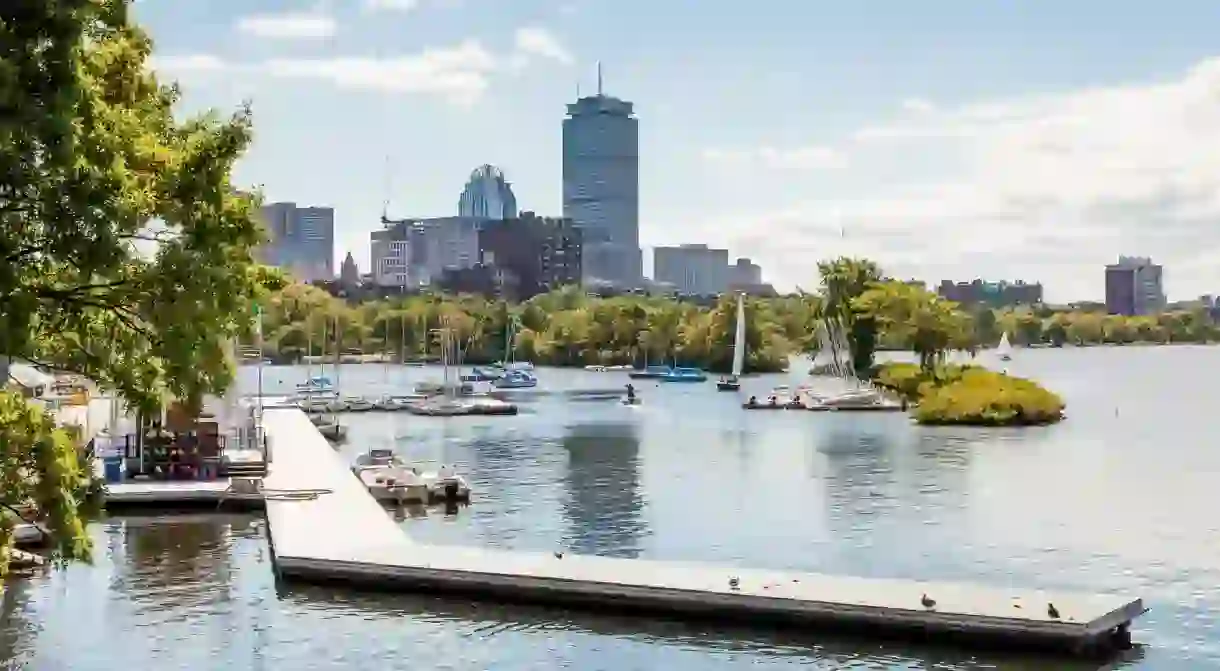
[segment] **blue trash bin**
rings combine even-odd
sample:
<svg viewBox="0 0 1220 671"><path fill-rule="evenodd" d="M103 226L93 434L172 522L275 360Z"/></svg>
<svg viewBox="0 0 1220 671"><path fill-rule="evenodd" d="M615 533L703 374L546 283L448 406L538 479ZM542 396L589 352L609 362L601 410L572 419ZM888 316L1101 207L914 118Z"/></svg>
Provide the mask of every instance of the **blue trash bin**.
<svg viewBox="0 0 1220 671"><path fill-rule="evenodd" d="M105 457L103 461L104 476L106 481L112 483L120 482L123 478L123 461L122 457Z"/></svg>

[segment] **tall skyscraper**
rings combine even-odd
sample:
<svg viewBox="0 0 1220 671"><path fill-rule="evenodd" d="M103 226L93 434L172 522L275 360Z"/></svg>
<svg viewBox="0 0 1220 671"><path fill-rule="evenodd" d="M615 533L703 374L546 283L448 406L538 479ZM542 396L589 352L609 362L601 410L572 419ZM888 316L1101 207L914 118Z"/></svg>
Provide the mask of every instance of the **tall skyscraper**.
<svg viewBox="0 0 1220 671"><path fill-rule="evenodd" d="M259 249L259 257L262 262L283 269L299 281L306 282L334 279L334 209L330 207L299 207L290 201L266 204L260 210L270 240Z"/></svg>
<svg viewBox="0 0 1220 671"><path fill-rule="evenodd" d="M458 216L500 220L517 217L517 202L510 185L501 170L493 166L484 164L472 172L459 199Z"/></svg>
<svg viewBox="0 0 1220 671"><path fill-rule="evenodd" d="M1106 265L1105 286L1107 312L1111 314L1132 316L1152 314L1164 310L1167 301L1163 288L1163 268L1147 257L1133 257L1119 256L1118 263Z"/></svg>
<svg viewBox="0 0 1220 671"><path fill-rule="evenodd" d="M563 122L562 157L563 215L581 228L584 243L583 272L585 282L602 281L621 286L636 286L643 276L639 240L638 120L633 116L633 104L604 94L599 63L597 95L583 97L567 107L567 117Z"/></svg>

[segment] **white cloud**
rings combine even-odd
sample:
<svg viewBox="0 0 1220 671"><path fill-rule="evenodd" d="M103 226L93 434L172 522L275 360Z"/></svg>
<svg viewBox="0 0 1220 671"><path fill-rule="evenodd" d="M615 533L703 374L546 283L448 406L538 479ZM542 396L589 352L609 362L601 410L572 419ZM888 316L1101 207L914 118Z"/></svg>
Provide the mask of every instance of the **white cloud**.
<svg viewBox="0 0 1220 671"><path fill-rule="evenodd" d="M1120 253L1147 254L1165 265L1168 289L1181 298L1220 290L1220 267L1204 252L1220 246L1220 58L1202 62L1179 78L1159 83L1108 87L975 103L953 108L902 104L908 113L896 122L863 128L843 144L849 166L842 174L855 186L850 196L801 188L807 197L776 212L734 215L725 222L750 221L748 232L724 240L768 263L782 283L811 283L802 249L818 257L847 252L873 256L899 273L934 279L945 277L1043 280L1053 299L1100 297L1103 288L1101 266Z"/></svg>
<svg viewBox="0 0 1220 671"><path fill-rule="evenodd" d="M260 14L241 17L236 24L236 28L239 32L267 39L322 39L334 36L337 28L335 20L330 16L320 13L289 12L277 14Z"/></svg>
<svg viewBox="0 0 1220 671"><path fill-rule="evenodd" d="M799 147L786 149L767 146L750 149L733 149L713 148L705 149L702 154L704 159L717 165L741 169L752 169L763 167L778 170L816 170L842 167L844 155L831 147L817 146Z"/></svg>
<svg viewBox="0 0 1220 671"><path fill-rule="evenodd" d="M922 98L909 98L902 101L901 106L905 111L915 114L928 114L936 111L935 105L931 102Z"/></svg>
<svg viewBox="0 0 1220 671"><path fill-rule="evenodd" d="M456 105L468 105L478 100L489 86L492 76L498 73L516 71L541 58L570 62L571 57L558 39L541 29L527 28L517 32L514 48L506 53L494 53L475 40L467 40L448 47L430 48L418 53L388 57L349 56L324 58L282 58L252 63L226 62L215 56L201 54L172 56L157 59L154 67L170 76L208 76L237 74L300 80L319 80L340 88L439 96Z"/></svg>
<svg viewBox="0 0 1220 671"><path fill-rule="evenodd" d="M572 64L573 56L558 38L546 29L539 27L521 27L515 33L514 39L516 52L523 57L538 57L553 60L563 64Z"/></svg>
<svg viewBox="0 0 1220 671"><path fill-rule="evenodd" d="M374 12L379 11L387 11L408 12L416 9L419 5L419 0L365 0L364 8L368 11Z"/></svg>
<svg viewBox="0 0 1220 671"><path fill-rule="evenodd" d="M471 104L488 88L488 74L497 67L497 58L476 41L470 40L448 48L429 49L411 56L387 58L276 59L263 64L262 69L273 77L300 79L321 79L341 88L439 95L456 104Z"/></svg>

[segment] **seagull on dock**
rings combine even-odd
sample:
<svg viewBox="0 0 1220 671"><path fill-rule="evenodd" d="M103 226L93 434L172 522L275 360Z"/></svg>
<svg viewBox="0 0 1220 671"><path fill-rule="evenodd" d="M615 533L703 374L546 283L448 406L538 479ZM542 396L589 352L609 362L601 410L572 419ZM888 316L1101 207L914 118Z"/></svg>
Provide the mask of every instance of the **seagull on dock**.
<svg viewBox="0 0 1220 671"><path fill-rule="evenodd" d="M735 590L739 589L739 578L735 576L729 578L729 585L731 589Z"/></svg>
<svg viewBox="0 0 1220 671"><path fill-rule="evenodd" d="M1055 619L1060 619L1060 613L1053 603L1048 603L1047 613L1050 618Z"/></svg>
<svg viewBox="0 0 1220 671"><path fill-rule="evenodd" d="M933 609L936 605L936 601L932 599L925 593L921 597L921 603L925 609Z"/></svg>

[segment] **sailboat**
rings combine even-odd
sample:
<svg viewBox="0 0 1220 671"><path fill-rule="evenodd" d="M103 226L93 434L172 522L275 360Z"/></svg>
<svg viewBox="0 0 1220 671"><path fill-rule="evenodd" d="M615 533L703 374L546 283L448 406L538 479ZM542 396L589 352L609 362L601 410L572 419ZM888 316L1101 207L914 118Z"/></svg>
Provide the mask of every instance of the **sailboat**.
<svg viewBox="0 0 1220 671"><path fill-rule="evenodd" d="M718 380L717 387L718 391L738 391L740 387L740 377L743 371L745 348L745 317L743 296L739 293L737 297L737 309L733 359L731 376Z"/></svg>
<svg viewBox="0 0 1220 671"><path fill-rule="evenodd" d="M506 327L506 344L501 376L492 382L493 386L502 389L515 389L532 388L536 386L538 382L537 377L527 369L516 367L514 341L515 337L514 320L510 319Z"/></svg>
<svg viewBox="0 0 1220 671"><path fill-rule="evenodd" d="M1004 332L998 345L997 346L997 353L1001 361L1011 361L1012 357L1012 346L1009 340L1008 333Z"/></svg>

